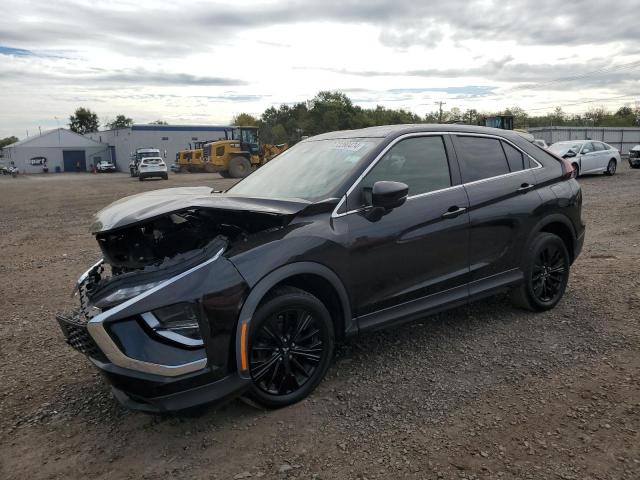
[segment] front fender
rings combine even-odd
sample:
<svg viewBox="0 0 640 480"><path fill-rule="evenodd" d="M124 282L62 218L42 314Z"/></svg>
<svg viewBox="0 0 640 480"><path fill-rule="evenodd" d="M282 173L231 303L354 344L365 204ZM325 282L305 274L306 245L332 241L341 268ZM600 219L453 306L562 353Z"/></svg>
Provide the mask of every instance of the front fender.
<svg viewBox="0 0 640 480"><path fill-rule="evenodd" d="M283 266L269 273L256 283L244 303L239 316L236 333L236 360L239 374L243 378L251 378L248 369L248 344L251 320L260 302L270 289L282 281L295 275L308 274L316 275L326 280L333 286L339 297L344 315L345 330L348 332L357 330L357 325L352 319L351 306L347 292L341 280L333 271L323 264L312 262L295 262Z"/></svg>

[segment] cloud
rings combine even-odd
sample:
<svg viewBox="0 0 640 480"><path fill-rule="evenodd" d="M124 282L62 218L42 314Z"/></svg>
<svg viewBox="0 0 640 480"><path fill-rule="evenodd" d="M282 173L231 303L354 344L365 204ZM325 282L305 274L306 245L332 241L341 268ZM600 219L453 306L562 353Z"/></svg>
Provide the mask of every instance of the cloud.
<svg viewBox="0 0 640 480"><path fill-rule="evenodd" d="M490 79L495 82L519 84L510 88L510 91L538 89L565 91L569 88L592 88L606 86L619 88L625 83L638 81L638 71L640 67L640 61L630 62L625 64L613 63L613 59L604 59L596 61L585 62L569 61L558 63L547 63L535 64L518 61L509 55L503 58L490 60L480 64L438 69L418 69L391 71L387 70L359 70L325 67L296 67L302 70L321 70L348 76L372 78L379 77L391 77L396 78L417 77L431 80L448 79L481 78ZM466 86L462 87L429 88L418 90L467 95L488 95L499 87ZM456 88L462 89L456 92Z"/></svg>
<svg viewBox="0 0 640 480"><path fill-rule="evenodd" d="M84 86L95 88L111 87L115 88L143 86L207 86L237 86L248 85L246 81L234 78L202 75L194 75L189 73L177 72L151 71L143 68L112 70L108 70L94 67L89 69L81 68L76 68L65 63L58 62L54 68L42 68L34 69L31 63L18 64L11 67L0 70L0 80L54 84Z"/></svg>
<svg viewBox="0 0 640 480"><path fill-rule="evenodd" d="M3 10L4 21L0 24L0 36L6 44L19 46L76 44L78 40L134 56L142 52L156 56L179 56L194 49L205 50L224 43L247 30L302 23L323 22L372 26L379 29L379 39L383 45L405 49L413 46L434 47L447 35L458 41L497 41L528 45L584 45L620 42L637 42L640 38L640 31L631 19L637 17L637 0L582 0L574 2L561 2L557 0L512 0L507 3L490 0L453 0L426 2L411 0L367 0L293 0L245 5L191 1L189 7L160 1L152 3L91 3L69 0L27 3L16 0L7 0ZM23 20L33 15L40 20L36 23Z"/></svg>

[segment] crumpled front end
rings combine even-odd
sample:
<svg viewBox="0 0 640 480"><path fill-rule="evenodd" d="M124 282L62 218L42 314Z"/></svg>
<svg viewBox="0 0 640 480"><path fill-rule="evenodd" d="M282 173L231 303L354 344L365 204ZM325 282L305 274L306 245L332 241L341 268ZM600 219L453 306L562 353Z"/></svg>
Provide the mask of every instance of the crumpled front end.
<svg viewBox="0 0 640 480"><path fill-rule="evenodd" d="M224 255L233 243L242 242L257 229L278 228L278 218L270 216L191 209L147 220L110 231L95 234L104 257L79 278L76 292L81 304L74 312L58 315L57 319L68 344L88 357L112 383L116 397L128 407L152 411L177 410L239 394L248 382L237 375L235 348L235 330L240 309L248 292L248 286L234 266Z"/></svg>

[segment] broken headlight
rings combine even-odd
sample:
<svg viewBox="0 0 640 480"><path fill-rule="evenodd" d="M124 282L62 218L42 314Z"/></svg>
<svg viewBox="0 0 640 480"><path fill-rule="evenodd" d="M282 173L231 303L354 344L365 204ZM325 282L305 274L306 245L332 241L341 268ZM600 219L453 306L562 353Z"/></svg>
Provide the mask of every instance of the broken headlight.
<svg viewBox="0 0 640 480"><path fill-rule="evenodd" d="M109 308L122 303L125 301L135 297L159 285L163 281L157 281L145 284L133 286L133 287L120 288L106 296L98 299L94 302L94 306L101 309Z"/></svg>
<svg viewBox="0 0 640 480"><path fill-rule="evenodd" d="M177 343L190 347L199 347L203 346L203 342L199 326L200 315L197 304L186 303L179 303L160 308L142 315L143 320L156 334Z"/></svg>

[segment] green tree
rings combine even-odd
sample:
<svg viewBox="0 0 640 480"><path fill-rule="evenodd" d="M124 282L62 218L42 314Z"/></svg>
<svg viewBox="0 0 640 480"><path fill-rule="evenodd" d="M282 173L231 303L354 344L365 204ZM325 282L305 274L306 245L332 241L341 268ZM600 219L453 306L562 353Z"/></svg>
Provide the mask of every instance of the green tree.
<svg viewBox="0 0 640 480"><path fill-rule="evenodd" d="M81 107L76 109L75 113L69 117L69 127L71 131L80 134L84 134L98 131L99 123L97 114L86 108Z"/></svg>
<svg viewBox="0 0 640 480"><path fill-rule="evenodd" d="M634 111L631 107L627 105L627 106L620 107L616 113L615 114L616 117L626 117L634 115Z"/></svg>
<svg viewBox="0 0 640 480"><path fill-rule="evenodd" d="M605 119L610 116L610 112L603 105L598 107L592 107L584 114L584 118L586 119L589 126L601 126Z"/></svg>
<svg viewBox="0 0 640 480"><path fill-rule="evenodd" d="M9 136L11 137L7 137L0 139L0 149L4 148L4 147L17 142L20 140L18 138L14 136Z"/></svg>
<svg viewBox="0 0 640 480"><path fill-rule="evenodd" d="M247 113L241 113L236 115L232 119L231 124L237 126L258 126L258 119L252 115Z"/></svg>
<svg viewBox="0 0 640 480"><path fill-rule="evenodd" d="M106 126L110 129L114 129L125 128L130 127L133 123L133 119L129 118L124 115L117 115L116 119L111 122L107 123L108 124Z"/></svg>

